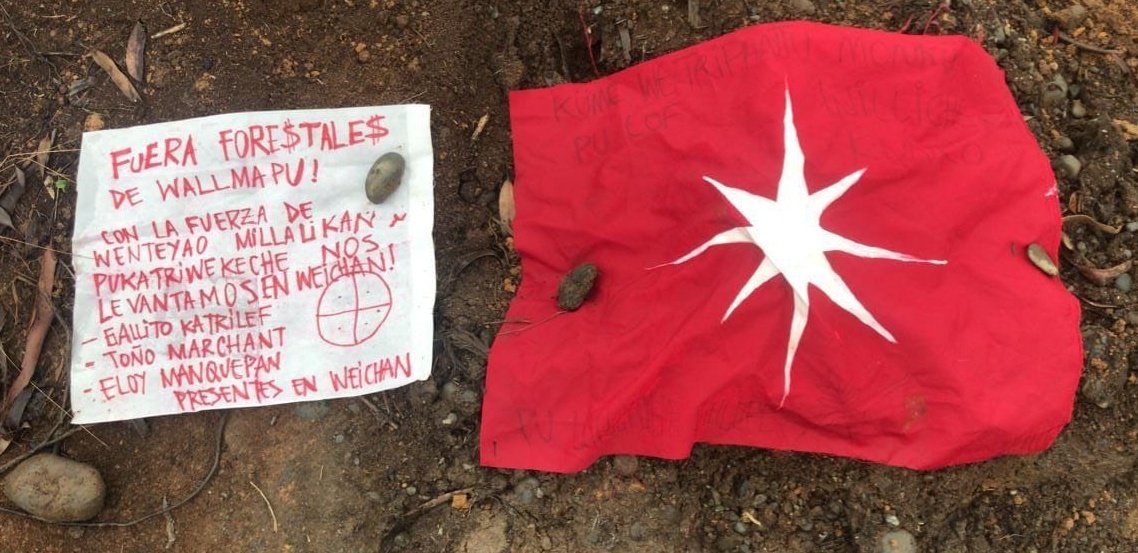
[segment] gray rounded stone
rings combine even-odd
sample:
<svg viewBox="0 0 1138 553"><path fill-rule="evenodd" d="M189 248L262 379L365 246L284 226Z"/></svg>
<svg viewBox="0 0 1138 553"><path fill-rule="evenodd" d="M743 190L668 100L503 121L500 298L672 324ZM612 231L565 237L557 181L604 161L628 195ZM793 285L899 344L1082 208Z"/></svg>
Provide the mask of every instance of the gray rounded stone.
<svg viewBox="0 0 1138 553"><path fill-rule="evenodd" d="M815 14L817 10L815 3L811 0L790 0L790 5L796 12L809 15Z"/></svg>
<svg viewBox="0 0 1138 553"><path fill-rule="evenodd" d="M302 419L311 421L320 419L330 412L330 405L325 399L321 401L305 402L297 404L294 408L296 415Z"/></svg>
<svg viewBox="0 0 1138 553"><path fill-rule="evenodd" d="M1115 288L1124 293L1130 292L1133 286L1133 277L1128 273L1123 273L1116 278L1114 282Z"/></svg>
<svg viewBox="0 0 1138 553"><path fill-rule="evenodd" d="M1088 12L1086 8L1078 4L1074 4L1056 13L1054 17L1062 28L1067 31L1072 31L1082 25L1086 20L1088 16Z"/></svg>
<svg viewBox="0 0 1138 553"><path fill-rule="evenodd" d="M92 466L52 454L46 453L36 455L19 464L3 481L4 494L15 505L31 514L55 522L72 522L88 520L95 517L103 509L106 490L105 484L99 472Z"/></svg>
<svg viewBox="0 0 1138 553"><path fill-rule="evenodd" d="M1075 146L1073 142L1069 137L1065 136L1061 136L1055 140L1055 147L1061 151L1066 152L1070 152L1074 151Z"/></svg>
<svg viewBox="0 0 1138 553"><path fill-rule="evenodd" d="M365 192L369 200L375 204L380 204L393 194L400 184L405 169L406 163L402 155L394 152L389 152L379 157L370 168L365 180Z"/></svg>
<svg viewBox="0 0 1138 553"><path fill-rule="evenodd" d="M1056 170L1062 175L1072 179L1076 179L1081 171L1082 165L1078 158L1070 154L1061 156L1056 162L1055 165Z"/></svg>

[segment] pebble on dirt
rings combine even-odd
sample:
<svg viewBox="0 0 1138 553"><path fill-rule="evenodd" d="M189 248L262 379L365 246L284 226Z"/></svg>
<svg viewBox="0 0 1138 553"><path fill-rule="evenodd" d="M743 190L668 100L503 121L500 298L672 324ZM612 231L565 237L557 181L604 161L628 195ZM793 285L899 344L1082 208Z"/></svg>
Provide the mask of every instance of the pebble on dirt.
<svg viewBox="0 0 1138 553"><path fill-rule="evenodd" d="M405 161L402 155L394 152L389 152L379 157L370 168L365 181L365 191L369 201L375 204L380 204L393 194L401 182L405 167Z"/></svg>
<svg viewBox="0 0 1138 553"><path fill-rule="evenodd" d="M559 307L566 311L575 311L582 305L592 289L598 274L597 268L592 263L586 263L577 267L564 277L559 286L557 299Z"/></svg>
<svg viewBox="0 0 1138 553"><path fill-rule="evenodd" d="M1080 100L1075 100L1072 105L1071 110L1071 115L1076 118L1084 118L1087 114L1086 108Z"/></svg>
<svg viewBox="0 0 1138 553"><path fill-rule="evenodd" d="M1067 31L1071 31L1081 26L1086 20L1088 16L1087 9L1080 5L1074 4L1069 7L1059 11L1054 16L1056 20L1063 29Z"/></svg>
<svg viewBox="0 0 1138 553"><path fill-rule="evenodd" d="M1109 408L1116 402L1126 386L1128 371L1127 351L1120 344L1124 343L1118 336L1108 330L1098 326L1087 326L1082 332L1085 355L1085 365L1080 391L1083 397L1101 408Z"/></svg>
<svg viewBox="0 0 1138 553"><path fill-rule="evenodd" d="M1055 147L1059 150L1065 152L1070 152L1074 151L1075 146L1073 142L1069 137L1065 136L1061 136L1055 140Z"/></svg>
<svg viewBox="0 0 1138 553"><path fill-rule="evenodd" d="M1055 167L1060 174L1071 179L1076 179L1081 171L1082 165L1078 158L1070 154L1061 156L1056 162Z"/></svg>
<svg viewBox="0 0 1138 553"><path fill-rule="evenodd" d="M791 0L790 3L791 7L797 12L809 15L816 13L816 6L812 0Z"/></svg>
<svg viewBox="0 0 1138 553"><path fill-rule="evenodd" d="M100 473L92 466L52 454L45 453L36 455L19 464L3 481L4 493L15 505L33 515L55 522L72 522L89 520L99 514L104 505L106 487Z"/></svg>
<svg viewBox="0 0 1138 553"><path fill-rule="evenodd" d="M879 553L917 553L915 538L910 533L904 530L897 530L881 535Z"/></svg>
<svg viewBox="0 0 1138 553"><path fill-rule="evenodd" d="M1127 293L1131 291L1133 284L1133 277L1128 273L1123 273L1116 278L1114 282L1115 287L1121 292Z"/></svg>
<svg viewBox="0 0 1138 553"><path fill-rule="evenodd" d="M612 461L613 467L616 472L622 476L629 477L635 475L639 467L638 459L634 456L623 455L614 457Z"/></svg>

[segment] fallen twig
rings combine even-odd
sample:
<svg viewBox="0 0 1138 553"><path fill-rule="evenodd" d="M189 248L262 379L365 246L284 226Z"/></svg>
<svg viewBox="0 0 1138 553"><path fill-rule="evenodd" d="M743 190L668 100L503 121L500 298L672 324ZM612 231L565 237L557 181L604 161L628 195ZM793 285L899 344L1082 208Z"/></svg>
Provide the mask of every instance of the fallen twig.
<svg viewBox="0 0 1138 553"><path fill-rule="evenodd" d="M501 332L498 334L501 337L516 335L545 323L563 314L569 313L569 311L560 310L539 321L531 323L524 327L519 329Z"/></svg>
<svg viewBox="0 0 1138 553"><path fill-rule="evenodd" d="M1123 50L1103 48L1079 41L1069 36L1062 32L1058 32L1058 38L1062 41L1075 46L1081 49L1096 53L1120 55L1124 53Z"/></svg>
<svg viewBox="0 0 1138 553"><path fill-rule="evenodd" d="M941 14L948 12L950 8L947 2L939 2L926 21L921 34L927 34L929 29L934 23L935 18ZM939 31L939 24L936 24L938 29Z"/></svg>
<svg viewBox="0 0 1138 553"><path fill-rule="evenodd" d="M585 39L585 44L591 66L595 76L600 77L599 71L595 59L592 48L592 32L586 22L584 11L584 5L580 3L578 13L580 22Z"/></svg>
<svg viewBox="0 0 1138 553"><path fill-rule="evenodd" d="M176 540L176 535L175 522L169 511L169 504L165 495L163 498L163 509L167 511L163 514L166 522L165 527L167 538L167 542L164 549L168 550L173 546Z"/></svg>
<svg viewBox="0 0 1138 553"><path fill-rule="evenodd" d="M130 521L90 522L55 522L21 511L0 507L0 513L8 514L59 526L74 527L129 527L173 511L190 501L200 494L216 474L220 464L224 434L228 413L223 413L220 419L216 436L213 462L208 472L198 485L183 499L151 513ZM68 432L73 432L75 428Z"/></svg>
<svg viewBox="0 0 1138 553"><path fill-rule="evenodd" d="M0 475L4 474L26 459L34 455L38 452L44 449L52 446L66 439L80 430L80 427L74 427L60 435L49 439L33 447L26 452L18 456L0 467ZM49 435L54 434L55 429Z"/></svg>
<svg viewBox="0 0 1138 553"><path fill-rule="evenodd" d="M12 242L31 247L53 252L57 254L69 255L73 257L83 257L87 259L94 259L90 256L85 256L61 250L54 249L46 246L42 246L21 240L2 236L0 236L0 240Z"/></svg>
<svg viewBox="0 0 1138 553"><path fill-rule="evenodd" d="M155 39L181 31L187 27L187 23L181 23L157 32L149 36L151 39Z"/></svg>
<svg viewBox="0 0 1138 553"><path fill-rule="evenodd" d="M373 413L378 420L382 423L390 426L392 430L398 430L399 425L393 421L390 417L381 412L381 410L370 399L365 396L359 396L359 398Z"/></svg>
<svg viewBox="0 0 1138 553"><path fill-rule="evenodd" d="M420 516L428 511L451 501L455 495L469 494L473 491L473 487L469 487L442 494L401 515L396 516L393 523L388 527L381 537L379 545L379 552L384 553L391 550L393 537L405 529Z"/></svg>
<svg viewBox="0 0 1138 553"><path fill-rule="evenodd" d="M402 518L407 518L416 517L434 508L450 502L454 496L469 494L473 491L474 487L469 487L457 490L442 494L426 502L402 515Z"/></svg>
<svg viewBox="0 0 1138 553"><path fill-rule="evenodd" d="M56 401L45 391L40 388L34 382L29 384L38 392L45 397L45 399L59 410L61 414L65 415L69 412L65 408ZM106 448L110 448L109 444L105 442L83 425L77 425L78 429L84 431L100 444Z"/></svg>
<svg viewBox="0 0 1138 553"><path fill-rule="evenodd" d="M1114 235L1119 234L1123 228L1119 227L1115 227L1102 223L1087 215L1081 214L1076 214L1072 215L1069 215L1062 218L1062 225L1065 226L1069 223L1086 223L1101 231Z"/></svg>
<svg viewBox="0 0 1138 553"><path fill-rule="evenodd" d="M274 511L270 501L264 493L254 482L250 480L249 482L252 487L258 492L266 504L270 514L273 525L273 531L274 533L278 532L278 522Z"/></svg>

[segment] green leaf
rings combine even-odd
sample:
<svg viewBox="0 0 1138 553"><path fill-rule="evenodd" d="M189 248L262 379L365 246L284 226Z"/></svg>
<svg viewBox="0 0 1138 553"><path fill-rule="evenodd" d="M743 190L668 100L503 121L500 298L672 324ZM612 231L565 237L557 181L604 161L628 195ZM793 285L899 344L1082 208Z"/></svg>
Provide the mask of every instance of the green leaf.
<svg viewBox="0 0 1138 553"><path fill-rule="evenodd" d="M62 191L66 191L70 183L66 180L61 178L57 178L54 182L55 189Z"/></svg>

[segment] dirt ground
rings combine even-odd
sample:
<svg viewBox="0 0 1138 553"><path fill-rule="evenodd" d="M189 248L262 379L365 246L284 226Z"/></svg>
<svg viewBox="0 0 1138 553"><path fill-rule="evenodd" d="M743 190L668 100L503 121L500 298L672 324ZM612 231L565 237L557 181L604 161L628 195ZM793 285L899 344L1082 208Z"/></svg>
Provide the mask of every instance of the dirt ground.
<svg viewBox="0 0 1138 553"><path fill-rule="evenodd" d="M167 516L124 527L61 528L0 513L0 552L286 551L301 552L422 551L496 553L508 551L626 551L879 552L882 534L899 527L914 535L920 552L1138 552L1138 385L1138 291L1132 287L1135 271L1105 277L1077 267L1107 268L1131 260L1138 244L1138 9L1132 0L1080 0L1085 10L1071 9L1069 0L957 0L940 5L933 0L704 0L693 23L686 0L220 0L216 2L123 0L0 2L0 184L6 187L45 135L57 134L47 173L59 188L53 200L34 164L0 249L0 344L10 359L21 359L43 246L67 252L75 204L74 178L84 123L116 128L235 111L393 104L413 101L433 105L439 299L436 311L437 359L432 380L367 398L231 411L219 442L219 411L93 426L59 443L61 454L95 465L108 481L108 500L99 521L131 521L187 496L200 484L220 451L220 466L202 492ZM1082 300L1088 363L1073 422L1044 454L923 473L834 458L700 445L686 462L606 458L580 474L566 476L479 468L477 436L486 348L516 286L516 264L494 226L498 188L512 170L506 90L594 79L588 43L600 76L747 25L790 18L916 33L968 35L997 59L1040 146L1055 160L1068 153L1082 162L1078 176L1059 168L1064 215L1084 214L1115 229L1098 228L1077 217L1068 224L1061 277ZM74 277L62 266L52 295L59 315L47 336L25 420L0 465L62 432ZM144 103L130 104L85 53L96 47L119 59L136 18L153 33L184 23L180 31L149 40ZM409 517L424 501L471 487L466 510L446 503ZM0 374L0 392L6 392L20 364L14 361ZM490 120L478 142L469 140L473 125L486 114Z"/></svg>

